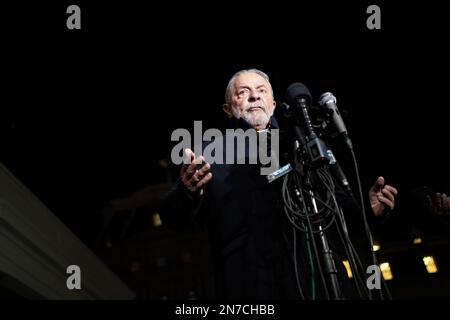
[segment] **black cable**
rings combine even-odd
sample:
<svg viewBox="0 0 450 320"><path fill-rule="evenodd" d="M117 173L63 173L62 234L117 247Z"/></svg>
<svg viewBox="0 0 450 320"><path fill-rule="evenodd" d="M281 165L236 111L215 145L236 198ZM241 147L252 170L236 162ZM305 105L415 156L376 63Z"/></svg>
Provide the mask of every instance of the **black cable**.
<svg viewBox="0 0 450 320"><path fill-rule="evenodd" d="M294 218L299 218L295 216L291 218L291 216L288 211L288 210L296 216L296 212L287 204L293 203L291 197L290 199L290 194L287 186L287 182L289 178L288 174L284 179L282 189L283 194L284 206L283 207L285 212L288 219L294 227L304 232L308 231L296 223L293 219Z"/></svg>
<svg viewBox="0 0 450 320"><path fill-rule="evenodd" d="M362 270L362 265L360 261L356 251L353 254L352 249L352 243L348 235L344 216L337 202L335 195L335 186L332 178L329 172L325 169L320 172L319 177L322 183L332 197L332 201L335 208L334 212L338 215L340 224L336 224L336 229L341 240L343 247L348 259L350 266L353 271L355 282L358 292L361 297L363 296L362 291L366 290L361 290L361 285L364 289L364 281L360 280L362 279L356 264L355 257L356 256L360 264ZM340 225L346 237L344 238L339 228Z"/></svg>
<svg viewBox="0 0 450 320"><path fill-rule="evenodd" d="M306 232L307 230L303 228L293 221L293 218L296 218L301 220L306 221L306 211L304 212L298 207L294 211L293 205L298 206L294 202L290 196L289 190L287 186L289 176L285 176L282 188L283 198L285 205L284 209L287 216L290 221L296 228ZM328 211L325 214L318 217L312 218L313 224L322 223L326 223L324 229L325 230L330 227L334 219L333 215L327 224L326 222L326 218L330 215ZM325 203L319 198L314 197L314 199L322 203L329 208L332 209L330 206ZM313 230L316 234L318 231ZM290 212L294 217L291 217Z"/></svg>
<svg viewBox="0 0 450 320"><path fill-rule="evenodd" d="M365 231L369 241L371 256L372 254L372 260L374 265L379 266L379 264L374 250L373 249L373 238L367 220L362 189L359 175L359 171L357 161L353 149L350 149L355 169L356 176L357 180L359 194L361 205L361 210L363 215L363 219L365 228ZM386 283L385 284L383 276L381 280L386 290L387 295L389 300L392 300L392 298ZM384 301L384 298L382 290L378 290L380 291L380 299Z"/></svg>
<svg viewBox="0 0 450 320"><path fill-rule="evenodd" d="M362 276L364 273L364 269L358 254L354 248L352 241L350 239L348 234L345 229L345 220L341 221L341 225L342 231L337 226L337 231L344 245L348 259L349 259L349 263L354 275L355 281L356 286L361 298L363 298L363 292L366 294L368 299L371 300L372 299L370 291L366 290L366 286ZM343 214L341 212L340 217L343 218ZM345 236L342 235L343 232Z"/></svg>
<svg viewBox="0 0 450 320"><path fill-rule="evenodd" d="M346 253L354 279L355 279L355 285L357 290L360 297L363 299L366 295L369 300L371 300L370 293L366 291L362 277L360 272L356 264L354 256L353 256L351 248L344 245L344 249ZM337 231L339 236L343 244L347 242L344 238L338 226Z"/></svg>
<svg viewBox="0 0 450 320"><path fill-rule="evenodd" d="M330 297L327 285L325 281L325 279L323 271L319 257L319 253L316 244L314 240L314 235L312 231L312 227L311 222L309 218L309 215L306 215L307 219L306 219L308 226L308 231L310 232L311 240L315 256L316 256L317 264L320 276L324 290L325 294L327 300L330 300ZM301 188L299 190L302 201L304 208L308 208L307 207ZM297 174L294 173L294 179L296 179L299 186L301 186L302 185L300 179Z"/></svg>
<svg viewBox="0 0 450 320"><path fill-rule="evenodd" d="M305 296L302 290L300 281L299 276L298 269L297 250L296 232L296 228L292 228L293 230L293 241L294 259L294 266L296 278L297 285L300 295L303 300L305 300Z"/></svg>

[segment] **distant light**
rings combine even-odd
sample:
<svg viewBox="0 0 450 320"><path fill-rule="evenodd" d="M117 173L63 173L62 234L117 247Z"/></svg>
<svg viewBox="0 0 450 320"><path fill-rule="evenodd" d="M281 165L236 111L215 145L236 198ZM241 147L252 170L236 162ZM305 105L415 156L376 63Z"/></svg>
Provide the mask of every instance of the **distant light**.
<svg viewBox="0 0 450 320"><path fill-rule="evenodd" d="M373 246L373 251L375 252L380 250L381 249L381 245L377 242L374 241Z"/></svg>
<svg viewBox="0 0 450 320"><path fill-rule="evenodd" d="M352 278L353 277L351 268L348 260L344 260L343 263L347 271L348 278Z"/></svg>
<svg viewBox="0 0 450 320"><path fill-rule="evenodd" d="M385 262L380 264L380 269L382 273L384 280L392 280L393 278L393 276L390 265L388 262Z"/></svg>
<svg viewBox="0 0 450 320"><path fill-rule="evenodd" d="M419 237L415 238L413 240L414 245L415 244L421 244L422 243L422 239Z"/></svg>
<svg viewBox="0 0 450 320"><path fill-rule="evenodd" d="M162 225L162 222L160 218L159 213L154 213L153 216L153 226L158 227Z"/></svg>
<svg viewBox="0 0 450 320"><path fill-rule="evenodd" d="M423 261L427 270L428 273L437 273L438 271L438 269L437 264L434 257L432 256L425 256L424 258L423 256Z"/></svg>

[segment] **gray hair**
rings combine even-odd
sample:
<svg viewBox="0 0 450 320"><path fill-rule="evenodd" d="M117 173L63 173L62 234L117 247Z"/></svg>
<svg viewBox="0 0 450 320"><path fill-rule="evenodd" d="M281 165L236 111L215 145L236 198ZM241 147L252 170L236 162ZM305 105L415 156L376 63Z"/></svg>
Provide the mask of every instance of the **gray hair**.
<svg viewBox="0 0 450 320"><path fill-rule="evenodd" d="M259 75L264 78L267 82L271 91L273 97L273 90L271 84L269 80L269 76L265 73L262 71L258 69L253 68L251 69L247 69L241 70L235 73L231 78L228 83L227 88L226 86L225 99L226 103L229 104L231 103L232 95L232 90L234 86L235 81L238 76L244 73L255 73Z"/></svg>

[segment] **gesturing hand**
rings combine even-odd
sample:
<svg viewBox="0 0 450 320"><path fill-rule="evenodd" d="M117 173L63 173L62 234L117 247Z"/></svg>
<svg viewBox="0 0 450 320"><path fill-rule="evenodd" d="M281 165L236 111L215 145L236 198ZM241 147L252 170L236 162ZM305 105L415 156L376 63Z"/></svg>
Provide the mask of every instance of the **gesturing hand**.
<svg viewBox="0 0 450 320"><path fill-rule="evenodd" d="M194 153L191 149L187 148L185 151L185 157L190 160L190 164L186 163L182 166L180 174L181 181L186 187L190 191L198 195L203 195L203 186L210 181L212 177L212 173L208 171L210 171L210 164L203 162L205 157L201 156L196 158Z"/></svg>
<svg viewBox="0 0 450 320"><path fill-rule="evenodd" d="M426 194L425 203L425 208L434 215L450 215L450 197L448 197L444 192L443 194L439 193L432 193L427 195Z"/></svg>
<svg viewBox="0 0 450 320"><path fill-rule="evenodd" d="M379 176L376 181L369 191L369 198L372 210L376 216L381 216L387 209L392 210L395 205L395 196L398 192L397 189L389 185L385 185L384 177Z"/></svg>

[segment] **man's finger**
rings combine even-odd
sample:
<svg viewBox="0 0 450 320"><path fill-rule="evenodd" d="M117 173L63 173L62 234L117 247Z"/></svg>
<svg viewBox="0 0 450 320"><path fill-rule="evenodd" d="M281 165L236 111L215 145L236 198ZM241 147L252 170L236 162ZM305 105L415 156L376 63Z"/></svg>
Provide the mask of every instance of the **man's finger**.
<svg viewBox="0 0 450 320"><path fill-rule="evenodd" d="M394 201L394 199L395 199L393 194L390 192L392 191L390 191L385 188L384 187L381 191L383 195L387 198L392 201Z"/></svg>
<svg viewBox="0 0 450 320"><path fill-rule="evenodd" d="M197 168L198 164L202 163L203 159L204 159L203 156L199 156L199 157L193 160L191 164L187 167L186 172L188 175L190 179L194 173L195 174L197 172Z"/></svg>
<svg viewBox="0 0 450 320"><path fill-rule="evenodd" d="M193 163L193 162L195 158L195 154L191 149L187 148L184 151L184 158L183 163L185 164L189 164Z"/></svg>
<svg viewBox="0 0 450 320"><path fill-rule="evenodd" d="M187 172L190 175L194 172L190 166L195 158L195 155L191 149L187 148L185 149L184 150L184 154L183 165L182 165L180 173L181 177L185 176Z"/></svg>
<svg viewBox="0 0 450 320"><path fill-rule="evenodd" d="M199 170L199 172L198 170L200 176L204 176L210 169L210 165L209 163L205 163Z"/></svg>
<svg viewBox="0 0 450 320"><path fill-rule="evenodd" d="M199 160L195 159L191 164L189 164L186 170L187 175L188 173L189 178L194 174L196 173L197 169L197 165L198 165L197 161Z"/></svg>
<svg viewBox="0 0 450 320"><path fill-rule="evenodd" d="M197 189L199 189L203 187L206 183L210 181L212 177L212 173L209 172L209 173L205 175L201 181L200 180L196 186Z"/></svg>
<svg viewBox="0 0 450 320"><path fill-rule="evenodd" d="M206 174L209 170L210 169L210 165L206 163L207 164L203 165L201 169L196 171L190 178L190 181L191 179L193 185L196 185Z"/></svg>
<svg viewBox="0 0 450 320"><path fill-rule="evenodd" d="M204 160L204 156L201 155L196 158L194 158L193 163L197 164L197 165L201 164Z"/></svg>
<svg viewBox="0 0 450 320"><path fill-rule="evenodd" d="M371 188L371 191L375 192L379 192L383 186L384 184L384 177L380 176L381 177L378 177L374 184Z"/></svg>
<svg viewBox="0 0 450 320"><path fill-rule="evenodd" d="M397 195L398 194L398 190L394 187L389 185L385 185L385 187L384 188L390 191L393 195Z"/></svg>
<svg viewBox="0 0 450 320"><path fill-rule="evenodd" d="M202 156L198 156L200 157L195 158L189 166L187 167L186 172L188 173L189 177L189 178L194 174L196 173L198 165L201 164L204 159L204 157Z"/></svg>
<svg viewBox="0 0 450 320"><path fill-rule="evenodd" d="M198 175L198 171L194 173L190 179L191 184L195 186L200 181L200 177Z"/></svg>
<svg viewBox="0 0 450 320"><path fill-rule="evenodd" d="M394 207L394 202L382 196L380 196L379 195L378 200L381 202L386 205L392 210Z"/></svg>

